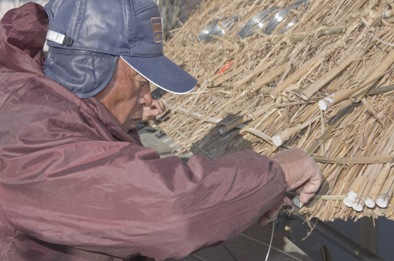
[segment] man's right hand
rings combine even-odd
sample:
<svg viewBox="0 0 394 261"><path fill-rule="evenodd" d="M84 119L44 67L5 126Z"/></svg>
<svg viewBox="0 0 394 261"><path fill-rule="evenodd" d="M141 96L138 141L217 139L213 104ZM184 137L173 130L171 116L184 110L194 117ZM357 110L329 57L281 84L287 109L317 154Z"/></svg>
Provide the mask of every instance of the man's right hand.
<svg viewBox="0 0 394 261"><path fill-rule="evenodd" d="M299 194L299 198L302 203L307 203L316 193L319 189L322 182L322 175L320 169L314 159L305 152L299 149L294 148L279 153L272 158L275 161L279 164L284 172L286 181L288 185L287 191L294 190Z"/></svg>

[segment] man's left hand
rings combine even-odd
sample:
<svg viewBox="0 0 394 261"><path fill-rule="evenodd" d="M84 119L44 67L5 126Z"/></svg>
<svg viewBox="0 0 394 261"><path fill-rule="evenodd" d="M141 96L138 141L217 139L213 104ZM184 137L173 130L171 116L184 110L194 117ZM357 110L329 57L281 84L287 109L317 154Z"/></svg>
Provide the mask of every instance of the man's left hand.
<svg viewBox="0 0 394 261"><path fill-rule="evenodd" d="M145 107L143 108L142 121L149 121L155 119L157 115L159 115L165 112L166 108L166 107L163 100L159 99L161 100L153 100L151 105L149 107Z"/></svg>

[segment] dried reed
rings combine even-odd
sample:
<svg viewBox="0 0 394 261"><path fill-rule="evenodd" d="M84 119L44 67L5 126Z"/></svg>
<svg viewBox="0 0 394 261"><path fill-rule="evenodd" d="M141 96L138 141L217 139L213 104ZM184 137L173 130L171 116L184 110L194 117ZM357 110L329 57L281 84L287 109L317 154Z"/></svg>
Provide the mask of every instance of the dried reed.
<svg viewBox="0 0 394 261"><path fill-rule="evenodd" d="M273 6L272 1L223 0L219 1L204 1L193 15L165 46L167 55L180 64L198 79L199 83L194 92L184 95L165 94L165 98L171 108L171 115L158 126L175 140L182 150L215 158L246 148L252 149L261 154L271 155L284 148L299 147L311 153L319 163L326 180L321 193L312 203L300 209L300 213L323 220L356 219L366 216L374 217L383 216L394 220L393 204L394 172L392 167L394 154L394 104L391 90L386 88L393 85L394 77L392 73L394 60L393 44L394 26L383 14L391 8L385 0L310 1L308 8L292 12L297 21L289 31L281 32L285 25L278 27L269 35L264 33L264 28L255 31L253 35L243 39L239 39L238 32L249 19L264 10ZM225 19L237 16L238 21L221 36L215 37L215 41L206 43L197 37L204 27L215 19ZM284 130L291 130L279 146L275 146L272 137ZM275 1L275 6L282 8L289 6L293 0ZM330 101L322 107L322 99Z"/></svg>

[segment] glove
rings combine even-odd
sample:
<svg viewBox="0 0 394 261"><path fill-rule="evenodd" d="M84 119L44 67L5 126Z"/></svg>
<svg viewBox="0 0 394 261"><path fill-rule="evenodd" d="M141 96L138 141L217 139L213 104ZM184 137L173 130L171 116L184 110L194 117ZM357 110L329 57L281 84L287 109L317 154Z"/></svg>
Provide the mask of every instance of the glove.
<svg viewBox="0 0 394 261"><path fill-rule="evenodd" d="M287 191L295 190L299 195L299 200L304 204L308 202L316 193L319 189L322 182L322 175L320 169L314 159L305 152L299 149L294 148L279 153L272 158L272 160L277 162L281 167L284 172L285 178L288 185Z"/></svg>

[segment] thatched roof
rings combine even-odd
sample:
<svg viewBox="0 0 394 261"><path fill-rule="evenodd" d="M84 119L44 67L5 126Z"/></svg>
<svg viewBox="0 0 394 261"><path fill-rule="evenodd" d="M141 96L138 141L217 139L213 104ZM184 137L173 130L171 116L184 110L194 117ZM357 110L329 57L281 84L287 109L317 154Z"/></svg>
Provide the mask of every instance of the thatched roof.
<svg viewBox="0 0 394 261"><path fill-rule="evenodd" d="M394 174L393 162L394 130L393 66L394 60L394 21L391 17L392 8L387 1L355 0L336 1L331 0L305 1L295 7L293 1L267 1L222 0L218 1L205 1L166 45L166 54L183 66L199 80L198 87L192 93L184 95L165 94L164 98L171 109L169 116L159 125L182 149L214 158L242 149L250 148L261 154L273 155L282 149L290 147L299 147L309 152L318 161L326 180L321 193L313 203L301 209L300 213L323 220L358 218L365 216L394 218L394 201L392 197ZM267 16L266 20L260 18L260 28L248 26L255 29L252 35L241 39L238 33L246 23L263 16L263 10ZM214 37L203 30L215 24L219 26ZM282 12L283 22L269 20L278 12ZM355 199L347 194L353 190L357 195Z"/></svg>

